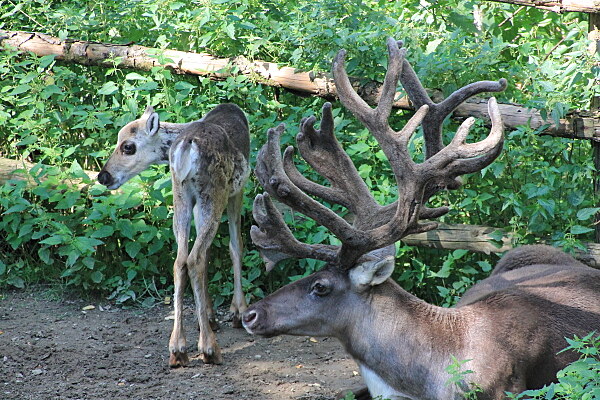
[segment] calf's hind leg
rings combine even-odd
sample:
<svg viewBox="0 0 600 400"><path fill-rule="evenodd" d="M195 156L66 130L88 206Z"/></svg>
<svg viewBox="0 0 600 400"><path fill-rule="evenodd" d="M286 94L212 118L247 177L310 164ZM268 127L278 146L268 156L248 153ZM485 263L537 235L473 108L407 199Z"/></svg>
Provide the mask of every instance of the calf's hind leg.
<svg viewBox="0 0 600 400"><path fill-rule="evenodd" d="M177 254L173 269L174 279L174 320L173 329L170 337L169 346L170 355L168 364L172 367L186 366L189 362L188 356L186 350L186 342L183 324L183 301L187 280L188 239L189 240L192 203L191 198L183 193L178 187L174 186L174 198L177 198L178 206L174 208L173 224L173 228L177 243Z"/></svg>
<svg viewBox="0 0 600 400"><path fill-rule="evenodd" d="M194 208L194 216L197 235L191 251L187 259L187 267L191 285L193 290L199 329L198 351L200 359L206 364L220 364L222 360L221 351L217 343L215 334L211 328L210 319L213 313L211 300L208 291L207 262L207 252L218 229L225 202L218 199L213 199L209 202L198 202Z"/></svg>
<svg viewBox="0 0 600 400"><path fill-rule="evenodd" d="M230 256L232 261L234 276L234 293L230 309L230 311L233 315L233 319L232 323L234 328L242 328L241 319L241 314L246 310L247 306L242 287L241 278L243 248L243 244L241 236L241 209L243 201L243 189L240 192L230 197L228 202L227 211L229 223L229 235L230 239L229 246Z"/></svg>

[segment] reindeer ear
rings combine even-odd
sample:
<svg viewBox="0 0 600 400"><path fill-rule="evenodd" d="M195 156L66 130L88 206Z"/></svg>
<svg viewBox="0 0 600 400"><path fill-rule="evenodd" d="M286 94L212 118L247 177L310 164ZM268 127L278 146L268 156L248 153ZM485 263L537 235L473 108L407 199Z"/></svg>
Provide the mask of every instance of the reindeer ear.
<svg viewBox="0 0 600 400"><path fill-rule="evenodd" d="M146 133L151 136L157 133L159 128L160 123L160 119L158 114L154 110L152 106L148 106L143 114L142 119L146 118Z"/></svg>
<svg viewBox="0 0 600 400"><path fill-rule="evenodd" d="M389 255L383 258L373 259L365 261L357 265L349 272L351 281L354 286L360 289L363 289L369 286L379 285L389 278L394 270L395 260L394 256Z"/></svg>

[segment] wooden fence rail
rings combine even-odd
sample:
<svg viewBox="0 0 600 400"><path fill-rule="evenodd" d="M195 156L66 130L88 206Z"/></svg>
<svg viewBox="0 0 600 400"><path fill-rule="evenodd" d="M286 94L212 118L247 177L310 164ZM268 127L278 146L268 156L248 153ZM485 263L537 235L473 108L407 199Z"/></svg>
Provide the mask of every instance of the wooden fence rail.
<svg viewBox="0 0 600 400"><path fill-rule="evenodd" d="M208 54L156 49L135 45L123 45L100 43L68 39L64 40L41 33L0 30L0 42L23 51L28 51L40 56L53 55L60 60L87 65L113 66L115 56L120 58L122 67L147 70L160 65L171 69L176 73L209 77L211 79L221 79L234 74L243 74L249 76L260 84L283 88L296 92L328 98L336 97L335 85L329 74L299 71L297 69L263 61L251 61L241 56L229 58L217 58ZM600 113L577 112L569 115L557 124L552 120L543 118L539 112L516 104L499 104L505 126L512 128L528 124L535 129L546 126L542 133L555 136L587 139L600 142ZM475 98L459 106L454 113L454 117L461 118L472 116L488 120L487 100ZM363 82L358 79L352 79L353 83L360 96L371 104L375 104L380 92L381 84L377 82ZM394 107L404 109L414 109L405 95L399 92ZM158 54L174 62L160 64Z"/></svg>

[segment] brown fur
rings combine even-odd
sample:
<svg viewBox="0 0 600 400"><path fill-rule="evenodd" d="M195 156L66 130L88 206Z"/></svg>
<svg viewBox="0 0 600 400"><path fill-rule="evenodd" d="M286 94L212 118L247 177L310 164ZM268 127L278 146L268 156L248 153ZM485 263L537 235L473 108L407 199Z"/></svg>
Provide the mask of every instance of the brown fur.
<svg viewBox="0 0 600 400"><path fill-rule="evenodd" d="M535 389L556 380L556 372L578 357L574 352L559 352L568 345L563 337L584 336L593 330L600 331L600 271L577 263L520 265L512 262L521 259L540 260L546 257L537 251L558 252L546 247L532 246L510 251L503 265L512 265L480 282L464 295L471 300L461 302L454 308L447 309L428 304L406 292L391 280L367 288L354 286L348 274L332 266L285 287L250 307L243 318L250 333L269 336L280 334L333 336L338 338L359 364L373 371L395 390L415 399L456 399L475 384L481 388L480 399L503 399L505 391L518 392L528 389ZM470 360L462 367L473 371L459 387L445 384L450 377L445 369L451 362L452 355L459 360ZM309 288L316 282L329 285L332 289L327 296L314 296ZM570 256L561 255L562 259L570 261Z"/></svg>

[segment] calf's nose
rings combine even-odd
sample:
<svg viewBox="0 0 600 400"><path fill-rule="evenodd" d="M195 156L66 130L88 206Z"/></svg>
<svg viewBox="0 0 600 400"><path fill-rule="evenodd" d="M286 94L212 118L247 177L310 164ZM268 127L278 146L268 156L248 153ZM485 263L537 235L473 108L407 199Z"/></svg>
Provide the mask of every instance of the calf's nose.
<svg viewBox="0 0 600 400"><path fill-rule="evenodd" d="M100 172L97 178L98 182L103 185L108 186L110 186L113 180L112 175L106 171L104 171L104 170Z"/></svg>

